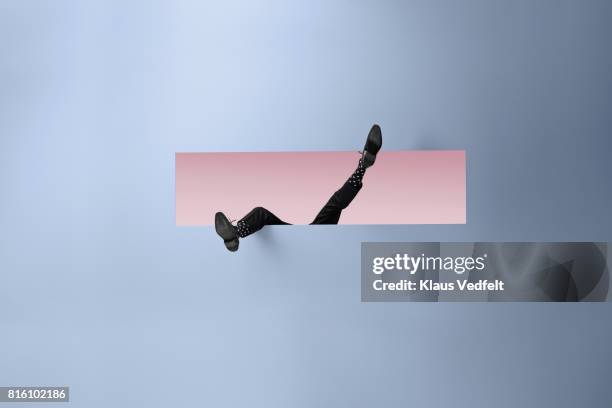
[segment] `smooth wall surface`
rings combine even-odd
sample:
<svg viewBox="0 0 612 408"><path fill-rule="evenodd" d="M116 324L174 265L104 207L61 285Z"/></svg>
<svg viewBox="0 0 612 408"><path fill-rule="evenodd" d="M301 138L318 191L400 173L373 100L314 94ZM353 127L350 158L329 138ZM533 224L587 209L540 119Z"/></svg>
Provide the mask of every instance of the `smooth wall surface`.
<svg viewBox="0 0 612 408"><path fill-rule="evenodd" d="M269 152L177 153L175 158L176 222L179 226L213 225L216 212L222 211L231 219L239 220L255 207L262 206L290 224L310 224L335 191L341 187L356 169L360 155L356 152L320 152ZM343 211L338 224L463 224L466 220L466 163L464 151L439 151L387 151L378 153L375 164L366 170L363 180L363 186L348 208Z"/></svg>
<svg viewBox="0 0 612 408"><path fill-rule="evenodd" d="M327 2L65 1L43 2L18 0L0 3L0 385L71 385L71 407L253 406L257 407L398 406L457 407L610 407L612 399L612 305L606 304L360 304L359 254L361 241L611 241L612 61L611 1L347 1ZM352 226L271 228L243 241L239 253L229 254L211 228L178 228L175 223L174 153L189 151L350 151L374 121L381 124L388 149L455 149L467 151L467 225L435 226Z"/></svg>

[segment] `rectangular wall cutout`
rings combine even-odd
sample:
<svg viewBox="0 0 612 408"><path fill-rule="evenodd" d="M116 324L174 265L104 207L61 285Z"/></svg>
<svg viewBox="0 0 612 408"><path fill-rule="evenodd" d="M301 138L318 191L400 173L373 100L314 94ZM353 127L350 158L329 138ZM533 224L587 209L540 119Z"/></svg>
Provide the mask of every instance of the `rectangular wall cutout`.
<svg viewBox="0 0 612 408"><path fill-rule="evenodd" d="M224 153L176 153L176 224L180 226L213 225L215 212L222 211L232 219L240 219L254 207L263 206L285 221L294 224L309 224L329 198L343 184L356 168L360 155L356 152L228 152ZM366 171L361 191L341 216L339 224L464 224L466 220L466 156L464 151L386 151L378 154L376 163Z"/></svg>

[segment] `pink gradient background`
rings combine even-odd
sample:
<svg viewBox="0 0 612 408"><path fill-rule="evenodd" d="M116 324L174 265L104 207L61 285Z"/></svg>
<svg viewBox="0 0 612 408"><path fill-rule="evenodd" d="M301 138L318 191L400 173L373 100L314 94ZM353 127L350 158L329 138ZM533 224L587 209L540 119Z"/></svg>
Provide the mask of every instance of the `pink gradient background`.
<svg viewBox="0 0 612 408"><path fill-rule="evenodd" d="M176 153L176 224L182 226L213 225L215 212L222 211L231 219L240 219L254 207L263 206L285 221L294 224L309 224L329 198L342 185L355 169L360 155L356 152L246 152L242 153ZM339 224L464 224L466 220L466 160L464 151L390 151L378 153L376 164L367 170L360 193L342 214Z"/></svg>

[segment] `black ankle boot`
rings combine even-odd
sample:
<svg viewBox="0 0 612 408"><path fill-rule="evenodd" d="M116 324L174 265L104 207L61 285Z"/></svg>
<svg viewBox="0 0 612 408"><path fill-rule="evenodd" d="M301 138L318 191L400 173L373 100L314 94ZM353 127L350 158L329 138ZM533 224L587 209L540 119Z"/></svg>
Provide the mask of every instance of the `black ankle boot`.
<svg viewBox="0 0 612 408"><path fill-rule="evenodd" d="M226 216L221 212L217 212L215 215L215 229L217 233L224 241L225 245L227 249L233 252L237 251L239 246L239 239L236 231L236 227L234 227Z"/></svg>
<svg viewBox="0 0 612 408"><path fill-rule="evenodd" d="M376 159L376 156L382 145L382 135L381 130L379 125L374 124L371 129L368 135L364 148L362 155L362 162L365 168L367 168L373 165Z"/></svg>

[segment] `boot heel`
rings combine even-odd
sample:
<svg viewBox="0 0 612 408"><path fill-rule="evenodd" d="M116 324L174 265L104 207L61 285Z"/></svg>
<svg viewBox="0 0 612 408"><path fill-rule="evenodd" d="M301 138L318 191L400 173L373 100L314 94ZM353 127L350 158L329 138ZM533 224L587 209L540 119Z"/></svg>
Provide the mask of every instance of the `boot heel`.
<svg viewBox="0 0 612 408"><path fill-rule="evenodd" d="M363 159L363 166L367 168L373 165L376 159L376 155L369 153L371 152L365 151L364 150L362 161Z"/></svg>

